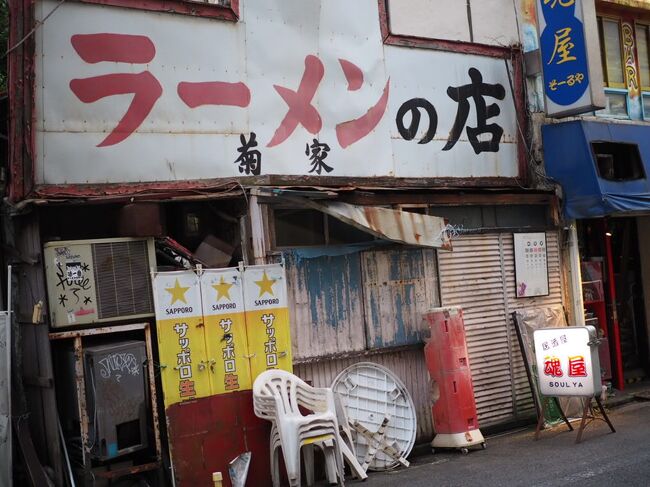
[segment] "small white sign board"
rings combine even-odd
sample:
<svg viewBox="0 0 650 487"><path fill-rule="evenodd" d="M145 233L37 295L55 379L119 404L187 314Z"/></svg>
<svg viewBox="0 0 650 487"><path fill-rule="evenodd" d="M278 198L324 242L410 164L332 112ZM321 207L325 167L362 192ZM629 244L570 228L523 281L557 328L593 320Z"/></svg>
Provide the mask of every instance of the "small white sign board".
<svg viewBox="0 0 650 487"><path fill-rule="evenodd" d="M545 296L549 294L546 236L544 232L536 233L520 233L514 234L514 243L516 286L516 294L517 298L521 298L539 296Z"/></svg>
<svg viewBox="0 0 650 487"><path fill-rule="evenodd" d="M596 344L597 333L593 326L579 327L545 328L534 331L534 340L538 380L541 394L547 396L584 396L591 397L601 392L601 374L599 361L598 348Z"/></svg>

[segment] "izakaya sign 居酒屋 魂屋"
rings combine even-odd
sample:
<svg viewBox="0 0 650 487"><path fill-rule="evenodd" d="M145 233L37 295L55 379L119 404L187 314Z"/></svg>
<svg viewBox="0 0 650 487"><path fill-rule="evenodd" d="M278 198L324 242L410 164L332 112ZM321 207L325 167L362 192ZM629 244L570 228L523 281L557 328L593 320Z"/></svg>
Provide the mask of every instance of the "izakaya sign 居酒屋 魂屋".
<svg viewBox="0 0 650 487"><path fill-rule="evenodd" d="M547 396L587 396L591 397L601 392L601 373L599 361L597 336L595 328L591 326L585 327L564 327L539 329L534 331L534 339L537 373L541 394Z"/></svg>
<svg viewBox="0 0 650 487"><path fill-rule="evenodd" d="M243 271L237 268L202 270L200 277L192 270L154 273L154 292L156 307L156 321L165 407L178 402L219 394L251 389L255 377L265 370L275 368L292 371L292 359L285 272L281 264L248 267Z"/></svg>
<svg viewBox="0 0 650 487"><path fill-rule="evenodd" d="M192 180L265 175L388 177L518 178L516 112L510 82L513 77L511 61L493 57L387 45L382 40L377 0L246 0L239 22L69 2L46 0L36 3L36 19L41 19L56 6L58 11L36 32L36 103L36 184L41 185Z"/></svg>

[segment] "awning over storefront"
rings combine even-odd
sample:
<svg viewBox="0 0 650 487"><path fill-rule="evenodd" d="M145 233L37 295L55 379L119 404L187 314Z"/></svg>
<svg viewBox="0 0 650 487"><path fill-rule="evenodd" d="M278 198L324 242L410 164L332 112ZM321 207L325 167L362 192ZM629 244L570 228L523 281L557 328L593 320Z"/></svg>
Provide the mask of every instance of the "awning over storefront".
<svg viewBox="0 0 650 487"><path fill-rule="evenodd" d="M573 121L542 126L544 156L547 176L562 185L564 212L568 219L590 218L650 210L650 126L610 121Z"/></svg>

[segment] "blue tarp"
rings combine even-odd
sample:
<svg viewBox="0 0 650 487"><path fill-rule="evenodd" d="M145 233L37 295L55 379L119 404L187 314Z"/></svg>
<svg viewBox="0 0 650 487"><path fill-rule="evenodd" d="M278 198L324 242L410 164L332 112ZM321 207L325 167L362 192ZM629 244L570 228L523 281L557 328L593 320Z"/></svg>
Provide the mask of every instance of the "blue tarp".
<svg viewBox="0 0 650 487"><path fill-rule="evenodd" d="M547 175L562 186L564 197L564 214L569 219L590 218L650 210L650 126L628 123L617 123L605 121L574 121L542 126L543 149ZM591 145L592 142L617 142L637 145L644 169L646 177L640 179L624 181L613 181L600 178Z"/></svg>

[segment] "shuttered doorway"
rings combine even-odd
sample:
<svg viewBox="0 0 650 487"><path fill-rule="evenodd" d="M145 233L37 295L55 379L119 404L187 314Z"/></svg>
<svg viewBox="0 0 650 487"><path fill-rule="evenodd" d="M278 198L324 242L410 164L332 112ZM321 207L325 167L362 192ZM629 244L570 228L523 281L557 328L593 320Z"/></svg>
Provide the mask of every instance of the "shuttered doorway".
<svg viewBox="0 0 650 487"><path fill-rule="evenodd" d="M463 307L468 350L480 426L485 427L518 420L535 414L533 401L511 316L512 312L518 309L548 306L562 304L562 284L558 232L547 232L547 256L549 279L549 296L519 299L515 297L515 283L513 234L507 233L462 236L453 240L453 252L438 252L441 296L442 306L454 305Z"/></svg>

